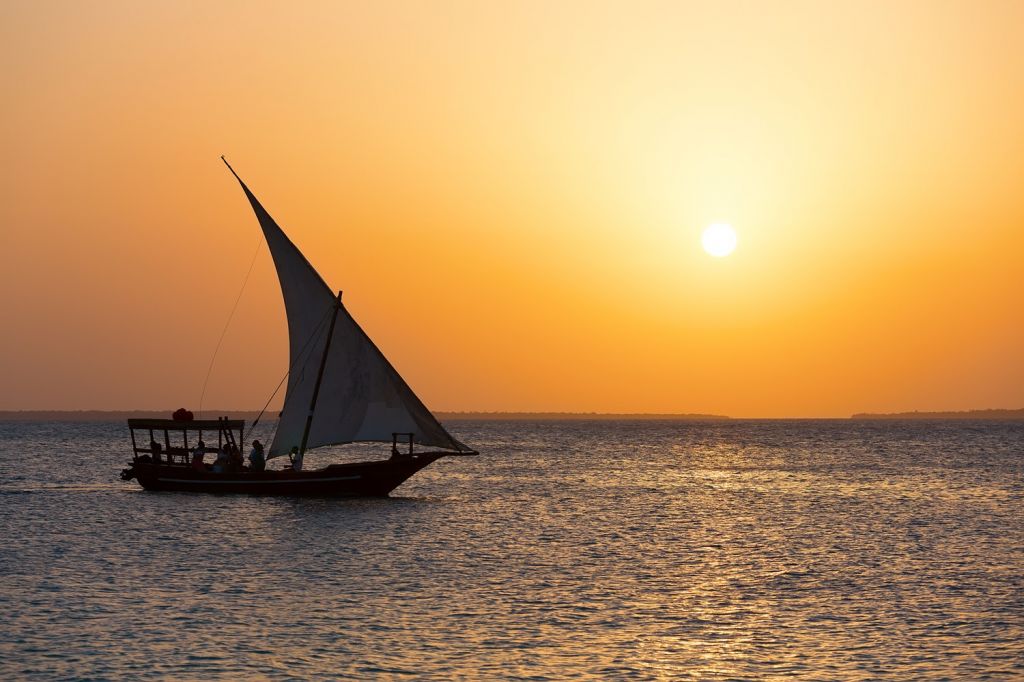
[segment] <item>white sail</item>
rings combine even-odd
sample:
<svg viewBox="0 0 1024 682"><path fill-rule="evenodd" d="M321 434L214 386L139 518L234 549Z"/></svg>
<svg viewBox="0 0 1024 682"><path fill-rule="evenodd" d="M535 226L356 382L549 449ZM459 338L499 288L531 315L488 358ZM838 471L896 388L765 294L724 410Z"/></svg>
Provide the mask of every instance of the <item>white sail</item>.
<svg viewBox="0 0 1024 682"><path fill-rule="evenodd" d="M247 187L228 165L241 185L255 212L277 269L288 320L290 353L290 374L283 408L269 457L280 456L301 445L332 316L336 318L307 442L307 449L319 446L364 441L392 442L393 433L413 433L415 442L423 445L463 451L469 449L447 433L356 322L302 254L288 238Z"/></svg>

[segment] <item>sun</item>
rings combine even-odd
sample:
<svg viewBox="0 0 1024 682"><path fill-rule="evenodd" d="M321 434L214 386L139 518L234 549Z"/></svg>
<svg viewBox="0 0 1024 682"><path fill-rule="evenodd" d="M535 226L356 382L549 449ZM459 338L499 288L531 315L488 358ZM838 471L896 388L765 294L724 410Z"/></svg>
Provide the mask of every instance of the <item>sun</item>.
<svg viewBox="0 0 1024 682"><path fill-rule="evenodd" d="M706 252L715 257L723 257L729 255L735 250L738 241L736 233L730 225L725 223L714 223L705 228L702 234L702 245Z"/></svg>

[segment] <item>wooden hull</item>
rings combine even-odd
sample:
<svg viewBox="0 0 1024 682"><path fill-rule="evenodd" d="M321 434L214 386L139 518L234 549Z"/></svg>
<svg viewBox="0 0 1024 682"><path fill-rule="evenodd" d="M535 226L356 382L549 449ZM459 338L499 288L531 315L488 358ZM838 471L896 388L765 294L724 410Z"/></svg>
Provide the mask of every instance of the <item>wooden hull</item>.
<svg viewBox="0 0 1024 682"><path fill-rule="evenodd" d="M280 471L217 473L196 470L186 466L135 462L130 470L145 490L202 493L223 493L288 496L384 497L421 469L446 453L423 453L412 456L379 461L332 465L324 469L297 472Z"/></svg>

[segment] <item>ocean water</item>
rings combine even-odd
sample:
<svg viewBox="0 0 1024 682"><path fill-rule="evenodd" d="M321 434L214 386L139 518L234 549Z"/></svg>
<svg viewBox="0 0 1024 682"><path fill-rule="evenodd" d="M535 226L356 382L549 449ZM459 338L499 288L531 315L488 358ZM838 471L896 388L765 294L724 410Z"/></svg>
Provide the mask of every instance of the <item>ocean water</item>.
<svg viewBox="0 0 1024 682"><path fill-rule="evenodd" d="M116 478L129 457L127 432L120 423L0 423L0 678L5 679L548 679L1020 679L1024 678L1024 423L789 421L673 422L480 422L452 422L451 431L483 452L482 457L442 459L382 500L283 499L145 492Z"/></svg>

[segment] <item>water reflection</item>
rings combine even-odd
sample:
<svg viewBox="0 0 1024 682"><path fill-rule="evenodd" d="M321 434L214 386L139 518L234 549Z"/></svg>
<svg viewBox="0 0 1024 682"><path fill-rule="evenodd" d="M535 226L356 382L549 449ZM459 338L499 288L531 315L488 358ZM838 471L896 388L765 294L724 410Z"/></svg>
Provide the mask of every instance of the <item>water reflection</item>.
<svg viewBox="0 0 1024 682"><path fill-rule="evenodd" d="M362 679L375 674L394 677L724 679L788 676L818 679L1024 676L1022 474L1023 427L778 422L721 424L511 423L460 424L486 457L438 461L385 500L329 500L144 493L115 481L125 438L118 425L0 426L0 528L11 541L0 557L0 606L7 616L0 640L2 677ZM55 434L77 445L66 466L53 468Z"/></svg>

